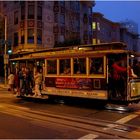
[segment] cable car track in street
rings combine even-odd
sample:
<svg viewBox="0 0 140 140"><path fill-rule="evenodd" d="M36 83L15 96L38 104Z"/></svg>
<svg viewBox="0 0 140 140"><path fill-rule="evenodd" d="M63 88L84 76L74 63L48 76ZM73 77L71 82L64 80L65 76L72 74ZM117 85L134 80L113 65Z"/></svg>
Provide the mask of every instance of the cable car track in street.
<svg viewBox="0 0 140 140"><path fill-rule="evenodd" d="M129 134L130 133L139 129L140 129L140 127L132 125L126 124L122 124L121 122L122 120L115 122L97 119L90 118L86 117L75 116L57 113L57 114L50 112L45 111L45 112L38 111L32 110L29 108L24 107L20 107L15 105L6 104L2 103L0 106L0 112L3 113L19 117L30 120L32 122L42 126L43 125L44 127L47 126L47 123L54 123L58 125L62 125L66 127L70 127L71 128L80 130L91 134L92 133L98 133L101 135L102 135L114 138L132 138ZM131 114L130 118L131 120L131 117L134 118L138 116L137 114ZM133 138L138 138L137 136L135 137L133 135ZM125 118L123 119L127 119L129 118Z"/></svg>

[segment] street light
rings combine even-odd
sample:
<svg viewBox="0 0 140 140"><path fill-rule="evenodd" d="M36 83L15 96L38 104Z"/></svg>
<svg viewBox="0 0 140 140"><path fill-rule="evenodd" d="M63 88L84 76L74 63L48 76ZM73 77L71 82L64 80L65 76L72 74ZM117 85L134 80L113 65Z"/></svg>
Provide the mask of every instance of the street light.
<svg viewBox="0 0 140 140"><path fill-rule="evenodd" d="M7 16L6 16L1 13L0 12L0 16L4 17L5 27L5 41L4 54L4 71L5 75L4 73L5 79L5 86L7 83L7 70L8 58L9 56L7 54Z"/></svg>

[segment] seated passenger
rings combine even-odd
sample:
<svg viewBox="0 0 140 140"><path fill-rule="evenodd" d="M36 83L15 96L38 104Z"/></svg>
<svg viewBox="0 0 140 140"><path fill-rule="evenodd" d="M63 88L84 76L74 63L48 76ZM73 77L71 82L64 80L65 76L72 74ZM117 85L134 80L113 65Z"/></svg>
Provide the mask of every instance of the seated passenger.
<svg viewBox="0 0 140 140"><path fill-rule="evenodd" d="M62 74L70 74L71 72L70 73L70 68L64 68L64 73Z"/></svg>

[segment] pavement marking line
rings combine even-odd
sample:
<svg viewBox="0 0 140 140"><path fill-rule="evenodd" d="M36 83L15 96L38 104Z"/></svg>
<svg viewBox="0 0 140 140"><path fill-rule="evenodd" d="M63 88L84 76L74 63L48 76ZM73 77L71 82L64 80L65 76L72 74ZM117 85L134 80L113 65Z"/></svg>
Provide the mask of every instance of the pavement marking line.
<svg viewBox="0 0 140 140"><path fill-rule="evenodd" d="M135 131L133 131L127 135L131 138L134 138L135 136L135 139L139 139L140 137L140 129L139 129Z"/></svg>
<svg viewBox="0 0 140 140"><path fill-rule="evenodd" d="M79 138L78 140L83 140L81 139L87 140L85 139L91 140L96 138L100 135L90 134L88 134L84 136Z"/></svg>
<svg viewBox="0 0 140 140"><path fill-rule="evenodd" d="M109 124L104 128L103 129L103 130L107 130L111 128L113 128L119 126L116 124Z"/></svg>
<svg viewBox="0 0 140 140"><path fill-rule="evenodd" d="M116 123L123 124L137 117L139 115L134 114L130 114L132 115L129 115L114 122ZM118 126L118 124L108 124L107 127L103 128L103 130L107 130L111 128L114 128Z"/></svg>
<svg viewBox="0 0 140 140"><path fill-rule="evenodd" d="M7 108L12 108L15 109L13 108L25 110L30 110L30 108L26 107L19 106L15 105L9 105L2 103L4 104L0 105L1 109L2 107Z"/></svg>
<svg viewBox="0 0 140 140"><path fill-rule="evenodd" d="M134 113L140 115L140 111L138 111L136 112Z"/></svg>
<svg viewBox="0 0 140 140"><path fill-rule="evenodd" d="M1 105L0 104L0 108L3 108L5 106Z"/></svg>
<svg viewBox="0 0 140 140"><path fill-rule="evenodd" d="M129 115L116 121L116 123L124 124L125 123L137 117L139 115L134 114L130 114L132 115Z"/></svg>

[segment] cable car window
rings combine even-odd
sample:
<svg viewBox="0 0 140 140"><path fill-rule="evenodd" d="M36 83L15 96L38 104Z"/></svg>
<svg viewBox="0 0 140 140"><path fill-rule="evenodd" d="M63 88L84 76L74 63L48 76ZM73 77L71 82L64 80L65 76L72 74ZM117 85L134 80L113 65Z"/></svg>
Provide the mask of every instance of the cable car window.
<svg viewBox="0 0 140 140"><path fill-rule="evenodd" d="M86 74L86 58L74 58L74 74Z"/></svg>
<svg viewBox="0 0 140 140"><path fill-rule="evenodd" d="M90 58L90 74L103 74L104 73L103 68L103 57L99 57L97 58Z"/></svg>
<svg viewBox="0 0 140 140"><path fill-rule="evenodd" d="M57 74L57 60L47 60L47 74Z"/></svg>
<svg viewBox="0 0 140 140"><path fill-rule="evenodd" d="M71 73L70 59L62 59L60 60L60 64L59 71L60 69L60 74L66 75L70 75Z"/></svg>

